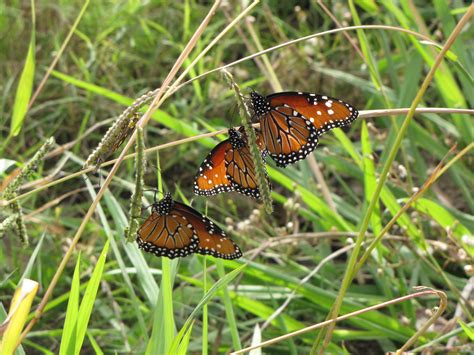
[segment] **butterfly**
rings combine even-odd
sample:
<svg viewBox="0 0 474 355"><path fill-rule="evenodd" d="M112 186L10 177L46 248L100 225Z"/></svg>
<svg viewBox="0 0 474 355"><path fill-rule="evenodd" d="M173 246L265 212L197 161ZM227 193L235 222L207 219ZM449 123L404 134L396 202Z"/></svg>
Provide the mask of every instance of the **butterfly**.
<svg viewBox="0 0 474 355"><path fill-rule="evenodd" d="M236 191L245 195L258 199L260 196L254 163L251 156L244 127L240 127L238 130L232 128L228 130L229 138L218 144L208 155L201 165L194 182L194 194L208 196L225 192ZM264 148L263 139L259 131L255 131L257 140L255 141L261 152L263 160L265 160L266 152Z"/></svg>
<svg viewBox="0 0 474 355"><path fill-rule="evenodd" d="M137 236L136 240L139 248L159 256L165 256L171 259L178 257L183 257L193 253L208 255L218 258L227 259L234 259L242 257L241 249L217 226L210 220L189 206L173 200L170 193L166 193L163 199L153 204L151 213L137 232Z"/></svg>
<svg viewBox="0 0 474 355"><path fill-rule="evenodd" d="M278 166L283 167L303 159L316 148L320 136L329 130L350 124L358 117L358 111L352 106L338 99L312 93L292 92L283 92L265 96L254 92L250 94L251 104L254 114L259 120L265 147Z"/></svg>

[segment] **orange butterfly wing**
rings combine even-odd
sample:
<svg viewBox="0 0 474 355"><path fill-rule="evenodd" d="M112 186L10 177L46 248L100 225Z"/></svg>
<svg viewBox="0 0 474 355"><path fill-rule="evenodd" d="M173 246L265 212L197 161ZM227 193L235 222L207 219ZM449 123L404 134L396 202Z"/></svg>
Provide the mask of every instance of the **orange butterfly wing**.
<svg viewBox="0 0 474 355"><path fill-rule="evenodd" d="M295 110L287 106L278 106L273 108L267 113L260 117L261 128L266 148L269 154L276 162L278 166L284 167L299 160L303 159L316 148L318 141L318 136L316 128L311 123L311 122Z"/></svg>
<svg viewBox="0 0 474 355"><path fill-rule="evenodd" d="M239 148L228 150L225 158L226 164L227 179L232 183L234 190L241 193L258 199L260 196L254 163L249 148L244 128L242 126L239 130L241 135ZM260 132L256 130L256 141L257 145L261 151L263 160L265 160L266 150L264 150L264 145L262 136Z"/></svg>
<svg viewBox="0 0 474 355"><path fill-rule="evenodd" d="M277 93L265 97L254 92L251 94L252 104L255 114L259 119L266 147L270 155L276 162L278 166L284 167L299 160L303 159L317 147L319 135L331 129L349 124L358 117L358 111L350 105L340 100L325 96L310 93L292 92Z"/></svg>
<svg viewBox="0 0 474 355"><path fill-rule="evenodd" d="M227 151L232 148L231 147L229 140L225 140L217 145L208 155L199 168L199 172L194 181L194 193L198 195L211 196L223 192L228 192L233 190L231 182L228 180L226 170L225 160Z"/></svg>
<svg viewBox="0 0 474 355"><path fill-rule="evenodd" d="M254 163L251 157L244 128L242 126L238 131L234 129L229 129L229 139L218 144L209 154L199 168L199 172L195 179L194 186L194 190L195 194L208 196L224 192L236 191L245 195L256 198L260 197L256 176ZM265 156L264 144L262 135L257 130L257 144L262 151L263 158Z"/></svg>
<svg viewBox="0 0 474 355"><path fill-rule="evenodd" d="M158 211L154 210L150 216L145 221L137 233L137 242L139 247L145 251L155 254L157 256L166 256L170 258L181 257L188 255L195 252L198 246L198 242L199 238L191 220L184 214L173 209L168 215L161 215Z"/></svg>
<svg viewBox="0 0 474 355"><path fill-rule="evenodd" d="M194 227L199 240L196 252L200 254L212 256L225 259L233 259L240 258L242 255L240 248L235 244L231 238L227 237L224 231L223 231L209 219L202 215L193 208L175 201L175 209L185 215L191 222Z"/></svg>
<svg viewBox="0 0 474 355"><path fill-rule="evenodd" d="M285 92L267 96L271 107L281 106L286 105L297 111L306 118L316 127L318 135L320 135L331 129L347 125L354 121L358 116L358 111L352 106L338 99L326 96L311 93L293 92Z"/></svg>

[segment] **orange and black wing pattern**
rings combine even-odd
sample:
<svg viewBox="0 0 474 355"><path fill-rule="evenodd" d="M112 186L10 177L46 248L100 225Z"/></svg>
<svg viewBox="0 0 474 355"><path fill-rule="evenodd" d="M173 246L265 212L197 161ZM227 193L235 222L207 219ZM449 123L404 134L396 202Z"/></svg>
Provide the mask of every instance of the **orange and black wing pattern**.
<svg viewBox="0 0 474 355"><path fill-rule="evenodd" d="M193 253L205 254L224 259L234 259L242 256L240 249L225 233L210 220L192 208L181 203L177 202L172 199L170 194L166 194L164 198L153 205L152 213L151 214L137 232L137 241L139 248L159 256L165 256L172 259L178 257L183 257Z"/></svg>
<svg viewBox="0 0 474 355"><path fill-rule="evenodd" d="M229 130L230 141L233 148L228 151L225 159L227 178L231 183L235 191L248 196L258 199L260 198L260 193L257 180L254 162L252 158L244 128L242 126L237 132L234 128ZM263 150L263 142L261 134L259 131L255 131L257 140L256 142L262 154L263 161L265 161L266 150ZM265 167L263 168L266 172Z"/></svg>
<svg viewBox="0 0 474 355"><path fill-rule="evenodd" d="M252 159L244 129L242 126L239 130L229 129L229 139L220 143L214 148L201 165L199 172L195 179L194 186L194 192L198 195L204 195L208 196L224 192L235 191L257 199L260 197L254 163ZM263 137L257 130L257 144L263 150ZM262 156L265 157L266 151L262 150Z"/></svg>
<svg viewBox="0 0 474 355"><path fill-rule="evenodd" d="M215 223L192 208L179 202L175 202L175 209L186 215L194 226L198 237L198 248L196 249L196 253L202 254L224 259L236 259L241 257L242 253L240 249L231 238L227 237L226 233L215 224Z"/></svg>
<svg viewBox="0 0 474 355"><path fill-rule="evenodd" d="M157 256L165 256L170 258L183 257L196 252L199 240L196 230L188 216L174 209L174 202L171 198L171 195L166 195L164 199L153 205L151 214L145 221L138 231L136 240L140 249L154 254Z"/></svg>
<svg viewBox="0 0 474 355"><path fill-rule="evenodd" d="M219 193L233 191L232 183L227 178L225 160L227 153L232 147L228 138L227 140L220 142L208 155L201 165L198 174L195 179L194 184L194 193L197 195L202 195L207 196L214 195Z"/></svg>
<svg viewBox="0 0 474 355"><path fill-rule="evenodd" d="M265 146L270 156L276 161L277 165L283 167L305 158L309 154L317 147L319 136L330 129L350 124L359 115L356 109L340 100L315 94L296 92L287 92L274 94L266 97L254 92L251 96L252 107L259 120Z"/></svg>
<svg viewBox="0 0 474 355"><path fill-rule="evenodd" d="M267 96L271 106L274 107L285 105L292 108L311 121L312 124L316 127L318 136L334 128L349 125L358 117L358 110L341 100L327 96L310 93L296 92L284 92Z"/></svg>

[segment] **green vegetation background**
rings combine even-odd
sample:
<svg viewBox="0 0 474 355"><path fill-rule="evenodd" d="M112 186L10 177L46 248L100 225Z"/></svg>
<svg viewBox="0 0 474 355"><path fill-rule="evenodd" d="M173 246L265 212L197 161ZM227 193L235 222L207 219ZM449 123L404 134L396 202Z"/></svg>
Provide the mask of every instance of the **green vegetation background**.
<svg viewBox="0 0 474 355"><path fill-rule="evenodd" d="M104 353L120 352L167 351L193 309L195 317L183 341L189 352L225 352L248 345L260 336L257 330L289 297L291 301L260 334L263 341L324 320L336 298L347 263L347 254L360 226L378 177L404 116L358 119L350 128L325 134L313 157L282 170L269 163L275 211L271 216L252 200L236 194L224 194L208 199L192 195L192 181L202 159L219 140L208 138L166 149L148 156L147 186L157 186L159 164L164 191L171 191L176 199L192 200L194 206L224 227L246 253L245 258L227 263L196 255L163 265L161 259L140 252L123 238L134 177L134 161L125 161L85 231L40 320L23 343L26 352L56 353L65 347L63 330L69 296L84 291L89 280L96 275L98 293L88 297L94 308L89 320L79 320L73 336L77 351ZM31 8L28 2L14 1L0 4L0 159L4 166L12 160L21 167L51 135L66 150L47 159L31 181L53 174L56 179L79 170L110 124L135 98L159 86L210 7L207 2L188 1L105 1L91 2L52 74L24 121L17 136L9 137L16 91L32 34ZM442 350L448 342L465 348L469 342L454 318L455 314L472 325L472 309L461 295L473 274L473 156L469 154L452 166L418 202L404 214L358 273L345 296L341 312L343 314L411 293L412 286L423 285L446 291L449 299L447 311L420 340L417 347L431 341ZM386 29L372 29L348 32L356 47L341 33L323 36L270 52L267 56L242 62L230 70L243 91L256 90L267 95L277 89L307 91L338 97L363 110L409 107L440 49L405 33ZM22 199L31 246L24 249L11 231L6 234L0 249L0 299L6 309L23 272L40 283L39 302L96 192L103 178L89 173L87 180L77 178ZM371 219L368 237L378 233L414 192L419 189L455 143L459 152L473 141L472 117L464 114L417 114L410 124ZM188 79L266 48L298 38L338 27L316 2L262 1L240 25L224 37L191 71ZM214 73L183 87L165 102L146 129L145 144L150 147L213 130L239 125L234 95L220 73ZM460 1L361 1L324 3L341 25L376 24L410 29L443 44L468 6ZM438 301L435 297L401 303L338 323L329 349L335 352L392 351L401 346L418 328ZM472 108L473 23L467 25L452 47L451 58L444 61L423 98L422 107ZM34 89L38 84L84 4L77 1L39 2L36 6ZM215 15L185 66L243 9L240 2L226 1ZM270 353L309 353L316 333L312 332L265 348ZM197 306L205 291L220 279L222 284L202 312ZM93 274L100 255L107 247L111 245L101 274ZM224 275L248 262L247 267L224 279ZM300 281L317 268L317 272L301 286ZM4 181L13 167L0 171ZM80 262L74 282L73 275L80 251ZM174 286L161 280L165 272ZM203 284L203 266L208 267Z"/></svg>

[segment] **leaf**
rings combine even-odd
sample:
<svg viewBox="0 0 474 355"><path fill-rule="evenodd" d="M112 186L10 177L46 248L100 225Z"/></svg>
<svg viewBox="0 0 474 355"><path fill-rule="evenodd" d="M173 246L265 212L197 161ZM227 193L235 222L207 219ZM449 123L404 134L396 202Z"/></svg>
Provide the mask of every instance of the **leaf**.
<svg viewBox="0 0 474 355"><path fill-rule="evenodd" d="M107 241L98 260L86 289L84 296L79 309L79 313L77 321L76 338L75 354L79 354L86 334L88 324L92 311L104 268L109 245L109 241Z"/></svg>
<svg viewBox="0 0 474 355"><path fill-rule="evenodd" d="M33 26L30 42L26 59L16 92L10 131L10 136L17 136L21 129L24 121L33 87L35 67L35 30Z"/></svg>
<svg viewBox="0 0 474 355"><path fill-rule="evenodd" d="M193 320L183 337L183 339L179 346L178 353L178 355L185 355L188 353L187 351L189 344L190 338L195 320Z"/></svg>
<svg viewBox="0 0 474 355"><path fill-rule="evenodd" d="M261 332L258 322L255 326L252 338L251 346L254 346L261 343L262 341ZM249 352L249 355L260 355L263 353L262 352L261 348L257 348L252 350Z"/></svg>
<svg viewBox="0 0 474 355"><path fill-rule="evenodd" d="M374 193L377 182L375 172L375 167L373 159L370 138L366 123L364 120L362 124L361 137L361 141L363 156L362 164L364 172L365 198L368 206L372 197ZM371 223L374 233L378 234L382 230L380 210L380 205L378 200L371 216Z"/></svg>
<svg viewBox="0 0 474 355"><path fill-rule="evenodd" d="M80 260L81 256L79 252L73 276L72 281L68 304L61 340L59 355L71 353L75 347L76 341L76 331L77 319L79 308L80 286Z"/></svg>
<svg viewBox="0 0 474 355"><path fill-rule="evenodd" d="M474 329L471 328L471 327L460 320L458 320L458 322L463 329L465 333L470 339L472 341L474 341Z"/></svg>
<svg viewBox="0 0 474 355"><path fill-rule="evenodd" d="M420 199L414 203L413 206L416 210L429 216L445 229L449 228L451 232L458 240L464 247L468 253L472 256L474 256L474 247L470 246L469 243L465 243L463 239L467 236L471 235L469 229L462 224L447 210L435 202L431 201L427 199Z"/></svg>
<svg viewBox="0 0 474 355"><path fill-rule="evenodd" d="M21 279L30 278L31 274L31 270L32 271L35 264L35 262L39 252L41 249L46 233L43 233L33 252L29 258L27 265Z"/></svg>
<svg viewBox="0 0 474 355"><path fill-rule="evenodd" d="M211 300L220 289L225 286L241 273L240 272L248 265L245 264L238 267L232 271L227 274L213 285L209 290L202 298L188 317L182 328L176 336L171 345L169 351L170 354L173 354L177 352L177 350L182 342L187 331L200 309Z"/></svg>
<svg viewBox="0 0 474 355"><path fill-rule="evenodd" d="M39 287L39 283L33 280L28 279L24 279L16 290L10 306L10 310L6 319L0 326L3 332L3 336L0 343L0 354L12 354L15 350L17 346L21 332L23 328L31 307L31 305L37 292Z"/></svg>

